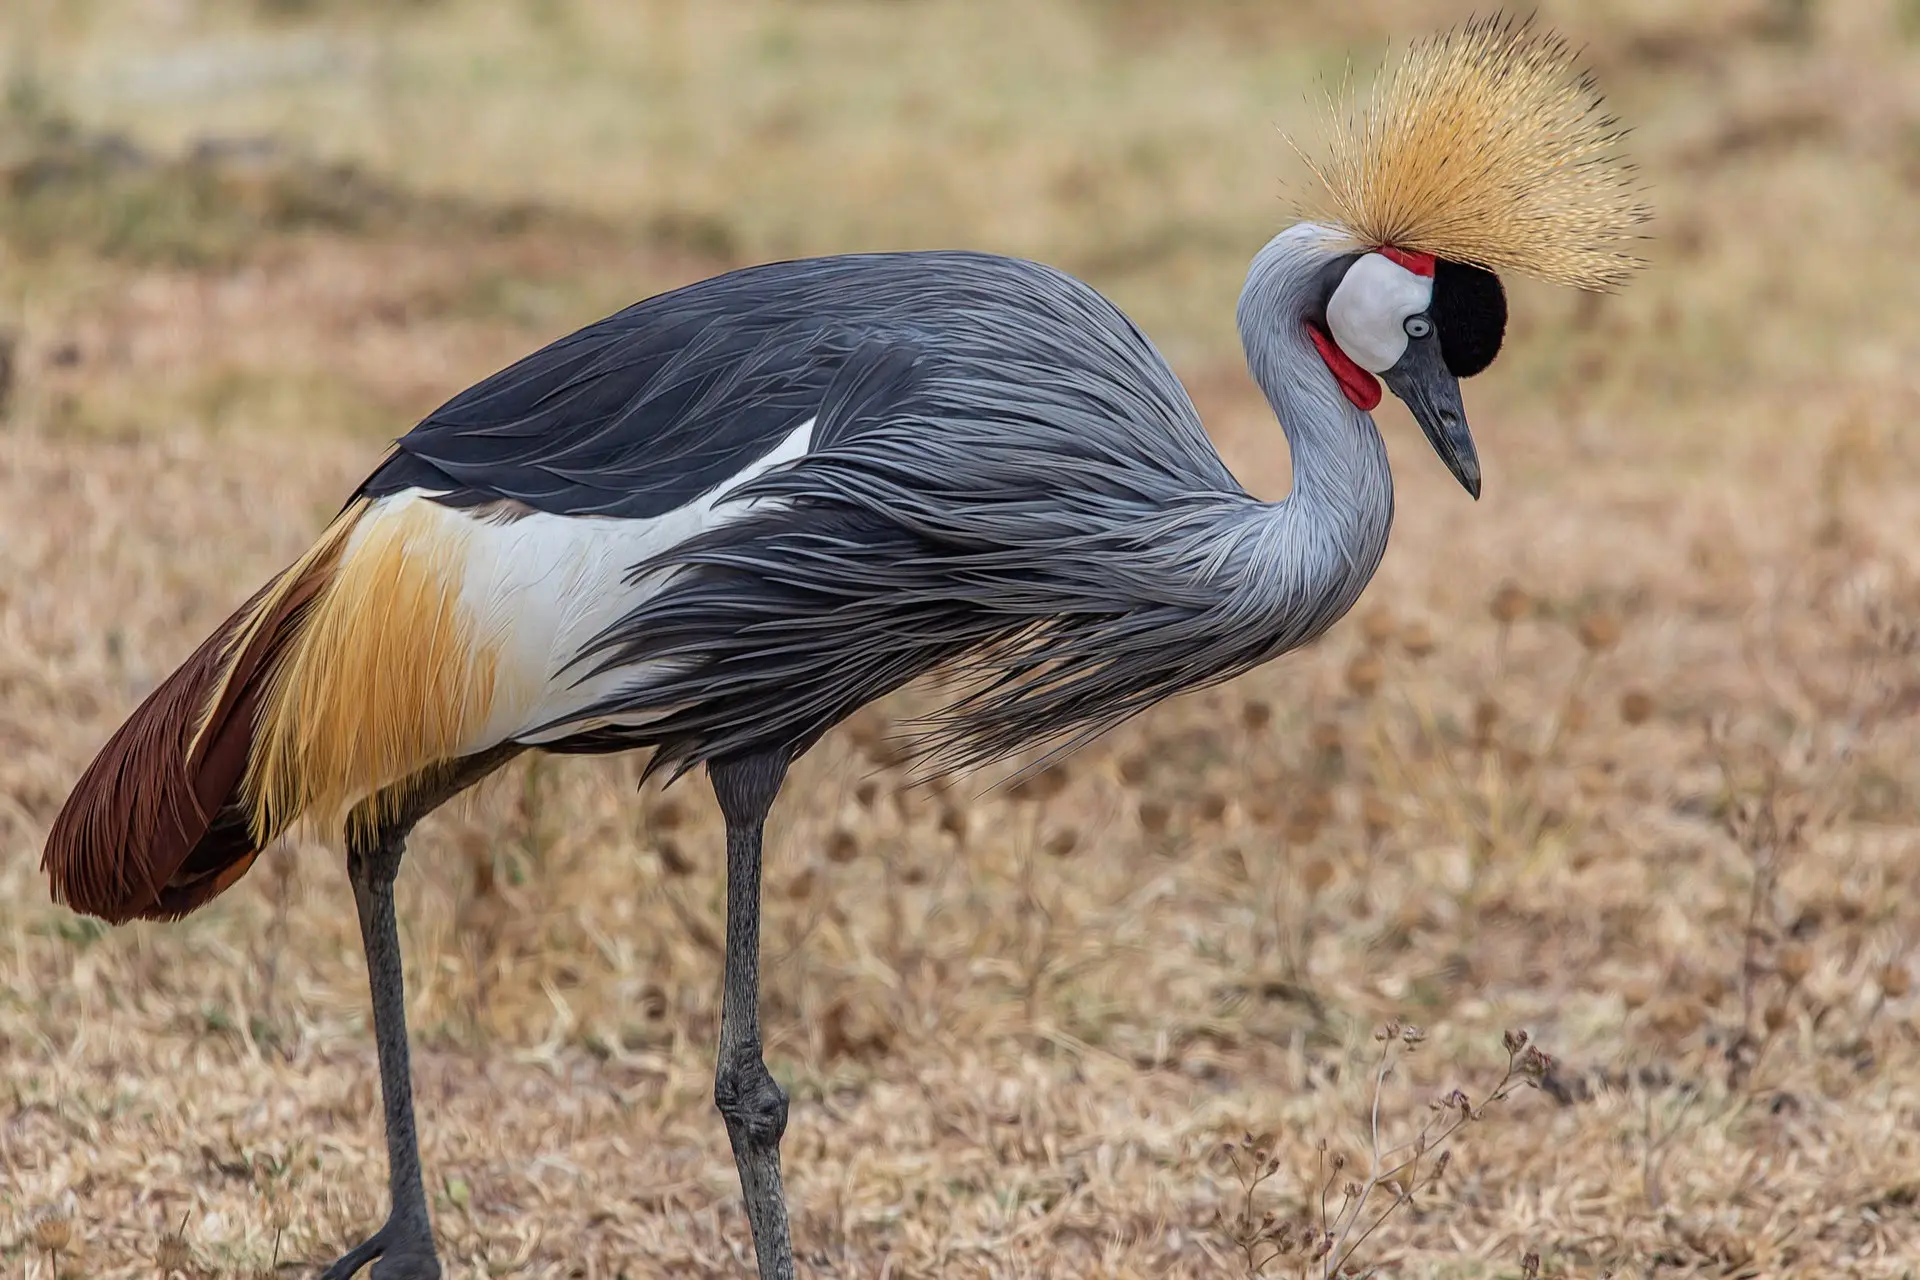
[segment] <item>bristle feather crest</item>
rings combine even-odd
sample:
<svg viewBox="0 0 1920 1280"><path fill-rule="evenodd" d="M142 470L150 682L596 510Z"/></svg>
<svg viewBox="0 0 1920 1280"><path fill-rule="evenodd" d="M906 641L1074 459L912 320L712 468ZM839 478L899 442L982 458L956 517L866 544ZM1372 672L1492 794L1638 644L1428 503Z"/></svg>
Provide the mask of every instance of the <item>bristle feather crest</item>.
<svg viewBox="0 0 1920 1280"><path fill-rule="evenodd" d="M1603 106L1592 76L1578 67L1579 53L1563 39L1526 21L1497 16L1473 21L1414 44L1380 79L1364 105L1350 91L1350 73L1327 97L1328 141L1324 158L1314 158L1291 135L1286 139L1310 170L1319 188L1301 203L1300 215L1338 227L1358 249L1387 246L1595 291L1617 287L1644 263L1629 248L1650 216L1631 168L1617 156L1625 131Z"/></svg>

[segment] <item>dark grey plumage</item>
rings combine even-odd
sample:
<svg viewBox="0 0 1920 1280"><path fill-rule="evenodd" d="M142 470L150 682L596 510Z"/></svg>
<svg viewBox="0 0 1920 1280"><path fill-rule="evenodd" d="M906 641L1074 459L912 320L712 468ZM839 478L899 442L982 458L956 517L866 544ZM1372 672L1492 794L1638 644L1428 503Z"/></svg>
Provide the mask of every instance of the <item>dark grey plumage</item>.
<svg viewBox="0 0 1920 1280"><path fill-rule="evenodd" d="M841 257L752 267L650 299L556 343L472 388L427 418L364 488L373 497L418 486L461 506L507 498L558 515L654 516L706 493L813 418L809 451L729 495L763 500L760 511L691 539L631 573L671 579L575 659L582 674L665 662L671 677L639 682L574 719L626 719L548 745L585 752L657 745L651 767L679 772L702 762L775 747L796 754L860 705L937 667L950 666L968 683L926 726L921 746L945 764L977 763L1039 743L1095 732L1175 692L1233 676L1298 643L1335 616L1286 590L1287 572L1262 575L1270 508L1246 495L1219 460L1178 380L1144 335L1093 289L1047 266L983 254L941 252Z"/></svg>

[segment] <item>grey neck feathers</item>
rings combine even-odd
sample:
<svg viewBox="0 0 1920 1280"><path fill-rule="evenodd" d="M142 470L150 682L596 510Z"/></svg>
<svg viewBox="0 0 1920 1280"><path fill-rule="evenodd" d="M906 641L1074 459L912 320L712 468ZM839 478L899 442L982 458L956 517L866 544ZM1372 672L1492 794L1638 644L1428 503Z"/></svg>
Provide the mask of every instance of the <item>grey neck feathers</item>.
<svg viewBox="0 0 1920 1280"><path fill-rule="evenodd" d="M1370 415L1348 401L1310 339L1306 325L1315 308L1318 273L1339 249L1330 247L1331 230L1301 223L1275 237L1255 256L1238 304L1237 319L1251 373L1264 392L1289 442L1294 479L1292 492L1280 502L1261 508L1267 573L1278 573L1290 604L1289 639L1295 645L1321 634L1350 609L1376 570L1385 551L1393 513L1392 481L1384 443Z"/></svg>

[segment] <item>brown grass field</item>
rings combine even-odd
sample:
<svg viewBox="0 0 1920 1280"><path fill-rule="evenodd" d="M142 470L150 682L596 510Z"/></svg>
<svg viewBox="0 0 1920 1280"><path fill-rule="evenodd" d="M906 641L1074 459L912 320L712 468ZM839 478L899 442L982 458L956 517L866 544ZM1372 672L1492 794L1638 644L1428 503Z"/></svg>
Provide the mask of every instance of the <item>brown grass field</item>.
<svg viewBox="0 0 1920 1280"><path fill-rule="evenodd" d="M1516 284L1507 354L1466 392L1489 478L1479 505L1458 492L1397 405L1382 412L1400 475L1399 529L1368 597L1325 641L1222 689L1173 701L1020 787L983 775L909 789L884 737L913 692L839 731L801 766L774 817L766 918L768 1059L795 1099L785 1152L803 1270L836 1277L1328 1276L1333 1260L1388 1276L1920 1275L1920 998L1912 992L1920 848L1920 7L1911 0L1556 0L1541 13L1582 42L1633 137L1657 213L1642 278L1605 299ZM1262 495L1286 491L1286 446L1241 365L1230 319L1245 261L1286 220L1283 127L1305 124L1316 78L1468 12L1437 0L817 0L6 0L0 172L0 1276L307 1275L381 1220L386 1192L364 974L341 856L319 837L276 846L235 890L183 924L110 930L49 905L37 858L68 785L121 716L264 578L302 550L392 437L469 381L632 299L753 259L858 249L959 244L1041 257L1081 274L1129 310L1175 360L1237 475ZM531 760L422 830L400 888L428 1184L449 1276L740 1277L752 1254L710 1076L720 992L720 824L703 780L635 794L637 760ZM1553 1060L1465 1124L1441 1096L1494 1092L1519 1028ZM1331 1258L1283 1252L1323 1211L1347 1240ZM1414 1178L1367 1180L1428 1132ZM1249 1134L1273 1171L1249 1191Z"/></svg>

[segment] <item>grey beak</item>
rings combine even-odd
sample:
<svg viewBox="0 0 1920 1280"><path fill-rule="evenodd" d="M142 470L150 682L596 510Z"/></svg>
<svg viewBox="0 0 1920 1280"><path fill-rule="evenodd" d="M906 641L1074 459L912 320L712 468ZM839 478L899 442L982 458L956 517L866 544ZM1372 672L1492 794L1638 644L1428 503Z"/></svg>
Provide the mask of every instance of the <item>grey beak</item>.
<svg viewBox="0 0 1920 1280"><path fill-rule="evenodd" d="M1482 477L1477 451L1466 421L1458 380L1447 368L1438 341L1431 337L1410 341L1398 364L1380 376L1388 389L1407 405L1441 460L1474 499L1480 498Z"/></svg>

